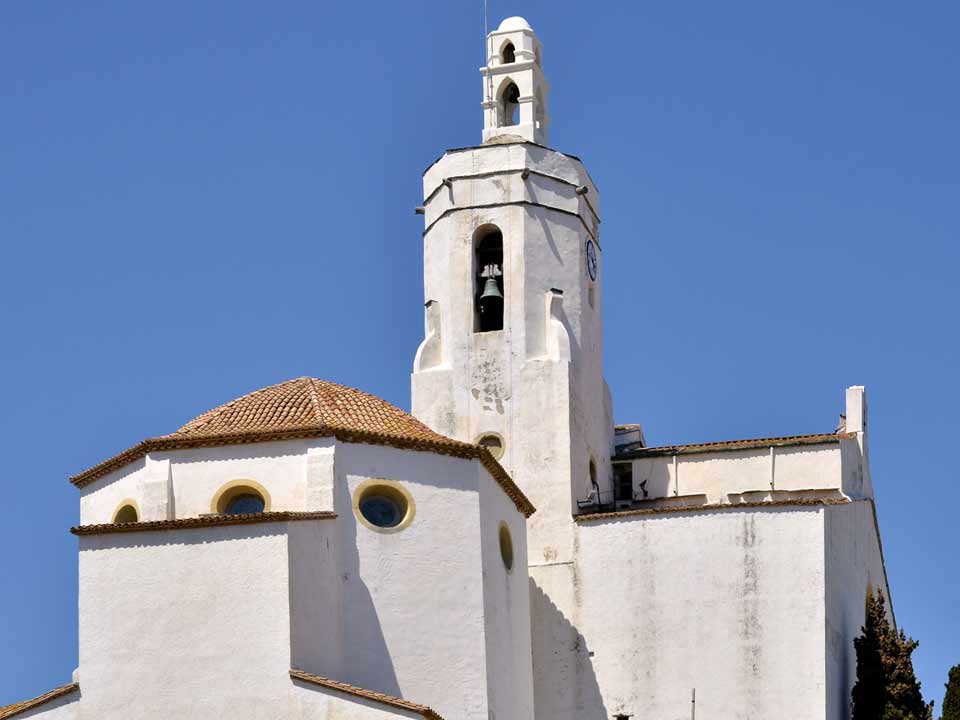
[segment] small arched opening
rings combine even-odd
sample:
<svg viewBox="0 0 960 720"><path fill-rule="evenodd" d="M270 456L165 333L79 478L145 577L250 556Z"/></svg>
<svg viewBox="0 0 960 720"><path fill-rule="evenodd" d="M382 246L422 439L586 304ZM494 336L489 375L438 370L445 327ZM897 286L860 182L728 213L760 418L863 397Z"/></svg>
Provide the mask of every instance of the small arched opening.
<svg viewBox="0 0 960 720"><path fill-rule="evenodd" d="M228 483L221 488L213 498L211 511L218 514L231 515L253 514L266 512L270 510L270 498L265 488L258 483L250 480L240 480Z"/></svg>
<svg viewBox="0 0 960 720"><path fill-rule="evenodd" d="M512 42L507 42L504 46L501 53L501 60L503 64L510 64L515 63L516 59L515 54L515 48Z"/></svg>
<svg viewBox="0 0 960 720"><path fill-rule="evenodd" d="M475 331L482 332L502 330L504 322L504 304L503 239L502 232L495 226L489 225L480 228L475 235L475 270L474 287L475 309Z"/></svg>
<svg viewBox="0 0 960 720"><path fill-rule="evenodd" d="M500 95L499 107L500 123L500 127L514 126L519 124L519 102L520 94L518 86L514 82L510 81L505 84Z"/></svg>
<svg viewBox="0 0 960 720"><path fill-rule="evenodd" d="M120 524L135 523L139 521L139 513L135 504L131 501L126 501L119 506L114 515L113 520L113 524Z"/></svg>
<svg viewBox="0 0 960 720"><path fill-rule="evenodd" d="M597 469L595 461L591 456L589 463L588 469L589 473L589 478L591 489L591 494L595 496L598 503L600 502L600 489L597 480Z"/></svg>

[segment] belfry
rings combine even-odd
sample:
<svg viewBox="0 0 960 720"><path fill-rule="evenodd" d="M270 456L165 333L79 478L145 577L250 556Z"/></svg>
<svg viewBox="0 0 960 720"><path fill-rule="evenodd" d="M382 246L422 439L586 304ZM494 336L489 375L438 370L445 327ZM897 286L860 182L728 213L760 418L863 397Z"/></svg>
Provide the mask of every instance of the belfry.
<svg viewBox="0 0 960 720"><path fill-rule="evenodd" d="M447 151L423 173L424 334L412 363L412 413L354 388L312 377L293 378L255 390L109 457L70 479L79 494L79 666L70 681L35 699L0 707L0 718L128 720L211 718L318 720L601 720L633 718L846 718L855 669L853 640L863 622L865 595L878 588L889 598L869 467L867 403L863 386L847 387L841 425L811 434L649 447L639 424L616 425L602 361L603 265L624 239L601 236L600 194L580 158L548 147L547 84L542 44L526 20L512 16L487 36L482 81L483 130L480 144Z"/></svg>

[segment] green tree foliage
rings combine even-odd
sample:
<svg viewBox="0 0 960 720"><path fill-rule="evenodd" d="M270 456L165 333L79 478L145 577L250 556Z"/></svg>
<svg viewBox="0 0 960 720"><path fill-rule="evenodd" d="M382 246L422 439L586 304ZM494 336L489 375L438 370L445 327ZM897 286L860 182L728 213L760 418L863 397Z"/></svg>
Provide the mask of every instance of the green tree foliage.
<svg viewBox="0 0 960 720"><path fill-rule="evenodd" d="M862 631L862 635L854 640L857 662L857 679L852 692L852 720L932 720L932 709L924 703L912 664L912 653L919 643L892 628L888 619L883 594L878 591L875 595L871 592L867 597L865 622Z"/></svg>
<svg viewBox="0 0 960 720"><path fill-rule="evenodd" d="M949 672L948 681L945 686L946 692L943 702L941 720L960 720L960 664L953 666Z"/></svg>

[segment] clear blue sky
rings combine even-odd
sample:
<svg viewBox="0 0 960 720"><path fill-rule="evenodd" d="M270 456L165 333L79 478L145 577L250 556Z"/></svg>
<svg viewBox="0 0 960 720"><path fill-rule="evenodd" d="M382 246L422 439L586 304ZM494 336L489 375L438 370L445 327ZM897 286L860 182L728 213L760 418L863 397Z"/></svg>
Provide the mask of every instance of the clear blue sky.
<svg viewBox="0 0 960 720"><path fill-rule="evenodd" d="M354 385L409 408L408 375L422 329L420 174L443 150L480 141L481 0L418 2L53 2L5 2L0 13L0 299L3 485L0 704L31 696L68 680L76 662L77 541L66 529L78 519L78 495L66 477L148 436L165 433L208 408L261 386L306 373ZM960 4L942 1L668 2L490 0L491 21L524 14L541 36L551 91L551 145L583 157L603 196L605 362L618 422L642 422L653 444L833 430L847 384L866 384L871 404L872 468L897 619L921 644L915 658L927 698L940 700L948 666L960 662L957 555L958 262L960 258L960 93Z"/></svg>

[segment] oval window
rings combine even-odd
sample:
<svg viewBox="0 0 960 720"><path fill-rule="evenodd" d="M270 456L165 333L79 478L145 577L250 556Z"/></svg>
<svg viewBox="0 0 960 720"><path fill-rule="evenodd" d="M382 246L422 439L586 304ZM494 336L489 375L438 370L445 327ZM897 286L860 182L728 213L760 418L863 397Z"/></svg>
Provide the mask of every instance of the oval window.
<svg viewBox="0 0 960 720"><path fill-rule="evenodd" d="M493 433L488 433L483 435L477 440L477 444L487 449L495 459L499 460L503 457L505 450L503 438L497 434Z"/></svg>
<svg viewBox="0 0 960 720"><path fill-rule="evenodd" d="M414 513L414 506L412 496L398 484L383 480L376 480L362 484L354 494L354 509L359 519L370 529L386 532L398 531L410 524Z"/></svg>
<svg viewBox="0 0 960 720"><path fill-rule="evenodd" d="M506 523L501 523L499 530L499 544L502 561L507 571L512 570L514 558L512 539L509 529Z"/></svg>

